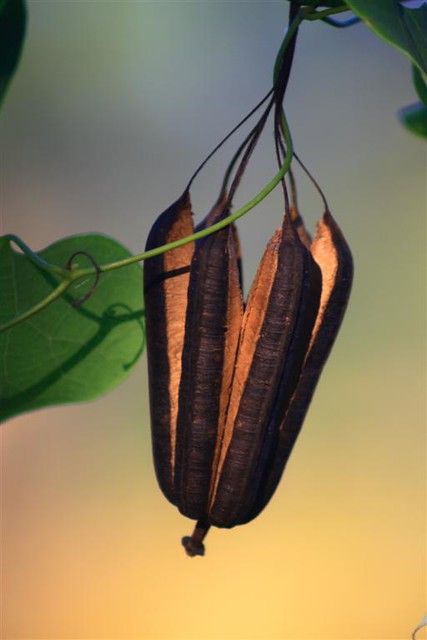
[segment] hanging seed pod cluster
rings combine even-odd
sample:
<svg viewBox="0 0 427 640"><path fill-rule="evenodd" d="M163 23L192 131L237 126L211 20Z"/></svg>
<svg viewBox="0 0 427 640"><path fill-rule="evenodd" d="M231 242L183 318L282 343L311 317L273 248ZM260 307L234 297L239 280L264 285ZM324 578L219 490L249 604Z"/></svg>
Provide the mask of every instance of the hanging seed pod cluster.
<svg viewBox="0 0 427 640"><path fill-rule="evenodd" d="M165 496L184 515L196 521L193 534L181 540L189 556L204 555L203 540L210 526L229 528L250 522L263 510L275 491L302 425L319 377L341 324L350 292L353 270L350 250L327 205L312 242L297 209L295 196L289 204L287 183L284 179L285 213L281 225L268 242L246 301L243 296L239 239L236 228L231 224L199 239L147 260L144 270L146 329L153 455L158 482ZM284 167L292 152L282 108L295 42L296 30L278 74L265 111L235 155L225 177L218 200L210 213L196 230L206 229L228 217L233 196L273 107L276 150L280 168ZM157 218L148 237L146 250L180 240L195 233L188 186L182 196ZM238 166L230 189L228 181L238 161Z"/></svg>

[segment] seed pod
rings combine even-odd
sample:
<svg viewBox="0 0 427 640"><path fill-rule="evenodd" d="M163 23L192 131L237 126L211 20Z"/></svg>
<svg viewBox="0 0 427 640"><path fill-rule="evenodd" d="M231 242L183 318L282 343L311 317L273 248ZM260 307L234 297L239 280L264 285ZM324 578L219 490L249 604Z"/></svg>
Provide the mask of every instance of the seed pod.
<svg viewBox="0 0 427 640"><path fill-rule="evenodd" d="M269 463L265 466L266 471L252 509L245 521L245 523L256 517L269 501L277 487L302 425L322 370L325 364L337 335L346 309L351 289L353 274L353 262L350 250L341 231L329 211L326 211L318 224L316 237L311 245L311 253L322 271L322 289L319 309L302 370L297 385L279 429L277 443L270 456ZM303 226L302 233L308 235Z"/></svg>
<svg viewBox="0 0 427 640"><path fill-rule="evenodd" d="M218 438L224 421L237 347L243 309L235 242L235 233L228 227L199 241L192 260L186 319L177 429L175 483L179 509L186 516L197 519L206 516L213 461Z"/></svg>
<svg viewBox="0 0 427 640"><path fill-rule="evenodd" d="M267 248L251 290L243 322L236 365L223 438L215 470L210 497L209 521L216 526L231 527L239 523L246 515L252 504L268 453L276 437L278 418L271 422L270 418L274 407L282 413L285 409L285 397L291 394L296 384L316 316L319 302L321 282L319 269L298 238L289 215L285 215L283 229L274 235Z"/></svg>
<svg viewBox="0 0 427 640"><path fill-rule="evenodd" d="M306 248L310 251L312 241L311 237L306 228L303 219L300 214L296 206L292 206L290 209L290 215L294 225L296 231L300 240Z"/></svg>
<svg viewBox="0 0 427 640"><path fill-rule="evenodd" d="M178 411L178 395L181 373L190 265L194 251L194 243L190 243L147 260L144 267L144 295L150 406L153 454L156 473L160 487L168 500L175 504L176 500L174 485L176 430ZM158 217L147 238L146 251L189 235L193 232L192 214L189 194L186 192Z"/></svg>
<svg viewBox="0 0 427 640"><path fill-rule="evenodd" d="M209 227L221 220L225 216L229 215L228 200L227 194L223 191L220 195L216 203L206 217L196 226L195 231L198 231ZM236 226L233 222L230 226L232 234L233 249L237 257L237 261L239 276L239 282L241 290L243 291L243 273L240 241L238 231Z"/></svg>
<svg viewBox="0 0 427 640"><path fill-rule="evenodd" d="M155 465L159 483L166 496L184 515L198 520L193 535L182 539L188 555L204 555L203 540L210 526L230 527L250 521L262 510L274 493L301 426L320 374L341 323L351 286L352 262L349 248L329 211L323 215L313 244L297 211L291 211L268 244L251 290L245 312L243 306L239 267L240 251L236 228L230 226L200 240L147 261L144 274L151 416ZM186 193L160 216L149 234L147 249L190 235L193 230L190 197ZM226 214L224 195L197 229L213 224Z"/></svg>
<svg viewBox="0 0 427 640"><path fill-rule="evenodd" d="M281 425L298 382L318 312L321 292L322 281L320 269L309 253L305 253L306 262L297 317L287 352L283 360L281 377L267 424L261 451L245 500L239 519L239 524L245 523L252 518L251 514L253 506L269 472L272 458L275 454L277 448Z"/></svg>

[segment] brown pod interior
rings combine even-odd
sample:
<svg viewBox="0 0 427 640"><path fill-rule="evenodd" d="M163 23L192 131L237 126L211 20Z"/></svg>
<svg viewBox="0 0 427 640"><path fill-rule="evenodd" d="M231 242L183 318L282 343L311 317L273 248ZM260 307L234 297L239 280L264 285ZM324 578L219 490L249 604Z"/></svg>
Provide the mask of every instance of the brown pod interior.
<svg viewBox="0 0 427 640"><path fill-rule="evenodd" d="M241 287L240 249L236 228L230 226L207 237L146 261L144 275L150 404L154 461L159 484L166 497L185 515L198 520L193 536L182 539L188 555L203 555L203 539L210 526L230 527L250 521L265 507L276 489L301 427L317 383L342 321L351 288L353 269L351 254L345 239L329 212L325 213L318 225L316 238L311 240L296 209L286 215L282 227L269 242L252 286L244 312ZM190 197L186 192L158 218L149 235L146 248L150 249L191 234L193 228ZM197 229L213 224L226 214L222 197Z"/></svg>
<svg viewBox="0 0 427 640"><path fill-rule="evenodd" d="M234 527L245 515L251 504L256 478L266 438L272 439L267 429L284 371L284 362L290 352L284 385L291 384L296 375L294 370L302 359L315 317L320 291L319 277L317 281L317 292L307 304L305 290L309 291L317 275L310 256L301 243L294 229L290 217L286 214L282 230L274 235L267 248L250 293L244 317L224 436L210 497L209 521L217 526ZM290 349L295 335L298 342L298 349Z"/></svg>
<svg viewBox="0 0 427 640"><path fill-rule="evenodd" d="M228 400L229 389L236 353L239 331L243 309L234 232L228 227L199 241L192 261L188 298L179 400L179 408L176 447L175 487L178 498L177 503L180 510L186 516L197 519L204 517L207 512L207 505L212 474L212 466Z"/></svg>
<svg viewBox="0 0 427 640"><path fill-rule="evenodd" d="M322 288L319 309L313 329L308 349L297 385L279 428L277 444L269 463L265 477L260 486L254 505L245 522L255 518L270 500L278 484L302 426L322 370L326 362L338 333L347 305L351 289L353 274L353 262L350 250L341 231L329 211L326 211L318 224L316 236L311 245L311 253L319 266L322 274Z"/></svg>
<svg viewBox="0 0 427 640"><path fill-rule="evenodd" d="M239 524L246 523L251 516L254 505L269 473L276 454L280 432L280 426L298 382L318 312L321 292L322 280L320 270L308 251L304 251L304 272L300 298L293 330L288 348L282 362L282 372L270 412L261 449L249 488L242 503L239 515Z"/></svg>
<svg viewBox="0 0 427 640"><path fill-rule="evenodd" d="M147 260L144 266L144 292L150 411L154 465L160 487L165 495L173 504L176 500L174 486L175 448L178 407L178 392L180 380L190 266L194 250L194 242ZM189 235L193 232L191 205L188 192L184 194L158 217L149 234L146 245L146 251Z"/></svg>

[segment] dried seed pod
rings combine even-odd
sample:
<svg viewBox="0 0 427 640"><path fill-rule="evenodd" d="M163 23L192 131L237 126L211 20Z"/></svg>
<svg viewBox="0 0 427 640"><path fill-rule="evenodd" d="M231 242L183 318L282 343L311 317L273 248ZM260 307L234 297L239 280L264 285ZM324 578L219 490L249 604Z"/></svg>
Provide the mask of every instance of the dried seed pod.
<svg viewBox="0 0 427 640"><path fill-rule="evenodd" d="M179 410L177 428L175 482L179 510L186 516L198 519L206 516L213 460L227 405L243 310L242 294L240 286L234 232L228 227L203 239L197 243L191 266L180 389L179 394Z"/></svg>
<svg viewBox="0 0 427 640"><path fill-rule="evenodd" d="M267 248L250 293L242 327L224 434L215 467L215 474L212 480L209 510L209 521L216 526L231 527L239 523L246 515L252 504L256 486L262 476L262 471L266 456L276 436L277 418L274 425L270 420L273 407L279 403L283 413L282 402L277 400L278 392L281 398L292 393L297 380L317 313L321 286L320 273L310 254L300 242L289 215L285 215L283 229L274 235Z"/></svg>
<svg viewBox="0 0 427 640"><path fill-rule="evenodd" d="M320 268L306 251L306 262L297 317L287 352L283 360L281 376L276 394L268 420L261 450L252 479L240 512L239 524L246 523L250 517L254 503L269 472L272 458L275 454L280 434L280 426L283 420L300 377L302 367L305 359L319 307L322 283Z"/></svg>
<svg viewBox="0 0 427 640"><path fill-rule="evenodd" d="M190 265L194 251L194 243L190 243L147 260L144 267L144 291L148 370L153 454L156 473L160 487L165 495L173 504L176 500L174 481L176 432L178 409L178 395L181 373ZM186 192L158 217L149 234L146 245L147 250L192 234L193 228L190 195Z"/></svg>
<svg viewBox="0 0 427 640"><path fill-rule="evenodd" d="M201 230L213 225L229 214L229 199L226 192L222 191L214 206L205 218L196 226L195 231ZM233 222L230 226L232 233L232 240L234 248L234 251L237 257L237 261L239 276L239 281L240 287L243 292L243 271L240 241L238 231L236 226Z"/></svg>
<svg viewBox="0 0 427 640"><path fill-rule="evenodd" d="M236 230L233 226L147 261L144 274L151 415L155 466L159 483L166 496L184 515L198 520L192 536L183 538L183 544L189 556L204 555L203 540L210 526L230 527L250 521L264 508L274 492L300 429L322 368L326 360L341 322L351 287L352 263L350 251L329 211L323 215L313 244L295 209L285 216L283 224L269 242L250 292L247 306L244 312L239 270L240 249ZM190 235L193 230L190 196L186 193L158 218L149 235L147 249ZM213 224L227 213L225 196L219 200L198 229Z"/></svg>
<svg viewBox="0 0 427 640"><path fill-rule="evenodd" d="M306 228L303 220L297 207L294 205L290 207L290 215L294 225L296 231L300 240L306 248L310 251L312 241L311 237Z"/></svg>
<svg viewBox="0 0 427 640"><path fill-rule="evenodd" d="M329 211L326 211L318 224L316 237L311 245L311 252L322 272L322 289L319 309L302 370L297 385L279 429L276 447L272 451L269 462L265 467L266 471L252 509L245 521L246 522L256 517L269 501L276 489L303 423L323 367L328 357L339 330L347 305L351 289L353 274L353 262L351 253L345 238ZM303 227L303 234L307 233Z"/></svg>

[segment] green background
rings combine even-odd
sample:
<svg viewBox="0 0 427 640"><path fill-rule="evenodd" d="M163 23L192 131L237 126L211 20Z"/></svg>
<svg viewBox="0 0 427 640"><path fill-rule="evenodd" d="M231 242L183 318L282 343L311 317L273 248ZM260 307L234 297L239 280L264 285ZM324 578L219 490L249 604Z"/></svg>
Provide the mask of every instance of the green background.
<svg viewBox="0 0 427 640"><path fill-rule="evenodd" d="M2 426L2 635L6 639L121 638L203 640L378 640L406 638L422 616L425 597L425 288L425 143L405 131L396 120L396 109L415 100L408 61L360 25L340 32L322 24L305 25L297 49L286 107L297 151L316 175L352 248L355 262L354 290L344 324L281 486L266 511L248 526L209 533L206 558L189 560L178 542L192 525L167 503L156 486L151 458L145 355L124 384L97 402L38 411L12 420ZM153 219L176 198L202 158L269 88L274 60L286 22L286 2L44 2L29 2L29 32L19 70L6 98L0 119L1 233L16 232L37 250L65 235L93 231L108 234L135 252L142 249ZM280 222L283 205L279 189L240 223L247 287L267 239ZM244 204L275 172L273 138L269 129L254 157L235 204ZM194 209L200 219L214 202L225 165L238 143L238 137L209 165L193 189ZM306 178L298 173L301 210L312 229L322 205Z"/></svg>

